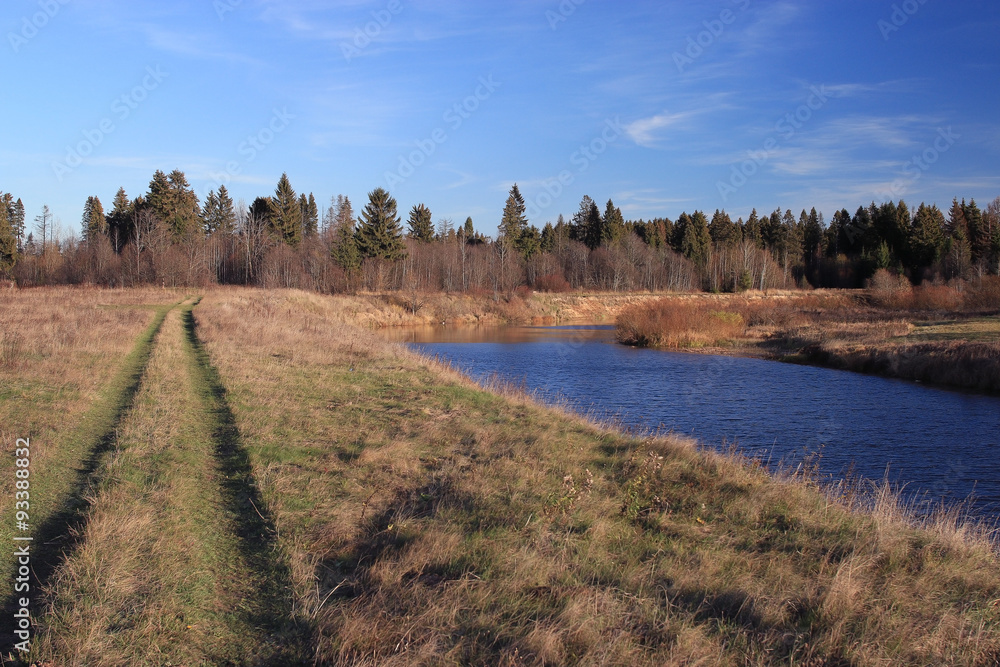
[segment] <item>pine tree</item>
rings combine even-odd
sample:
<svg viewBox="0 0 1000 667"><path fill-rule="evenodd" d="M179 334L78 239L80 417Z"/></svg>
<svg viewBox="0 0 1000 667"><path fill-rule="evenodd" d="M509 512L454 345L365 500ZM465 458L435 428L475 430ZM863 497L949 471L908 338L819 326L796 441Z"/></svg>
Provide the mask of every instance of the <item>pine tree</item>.
<svg viewBox="0 0 1000 667"><path fill-rule="evenodd" d="M91 196L86 199L82 220L82 229L84 241L95 242L101 236L106 236L108 232L108 226L102 205L99 198Z"/></svg>
<svg viewBox="0 0 1000 667"><path fill-rule="evenodd" d="M280 239L289 245L295 246L301 241L303 232L303 221L301 204L285 172L278 181L272 201L273 213L270 219L270 228Z"/></svg>
<svg viewBox="0 0 1000 667"><path fill-rule="evenodd" d="M403 259L406 255L400 224L400 219L397 215L397 202L380 186L368 194L369 200L358 220L359 224L356 234L358 248L362 257L382 259L392 261Z"/></svg>
<svg viewBox="0 0 1000 667"><path fill-rule="evenodd" d="M431 212L423 203L413 206L409 214L408 225L409 229L408 236L415 240L426 243L434 240L435 232Z"/></svg>
<svg viewBox="0 0 1000 667"><path fill-rule="evenodd" d="M584 195L579 208L571 223L571 238L583 242L588 248L592 250L600 246L603 239L603 224L598 206L589 196Z"/></svg>

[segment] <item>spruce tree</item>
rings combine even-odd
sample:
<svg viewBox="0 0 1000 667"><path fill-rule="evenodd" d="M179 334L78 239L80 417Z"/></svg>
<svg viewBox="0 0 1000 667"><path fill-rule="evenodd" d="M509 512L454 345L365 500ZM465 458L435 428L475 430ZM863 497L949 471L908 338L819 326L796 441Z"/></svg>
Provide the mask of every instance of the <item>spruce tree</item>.
<svg viewBox="0 0 1000 667"><path fill-rule="evenodd" d="M718 246L725 247L735 246L740 241L741 235L739 228L733 223L730 217L725 211L716 209L712 219L708 226L709 233L713 243Z"/></svg>
<svg viewBox="0 0 1000 667"><path fill-rule="evenodd" d="M380 186L368 194L369 200L358 220L359 225L356 234L358 248L362 257L382 259L392 261L403 259L406 255L400 224L400 219L397 215L397 202Z"/></svg>
<svg viewBox="0 0 1000 667"><path fill-rule="evenodd" d="M815 262L822 254L824 234L822 215L813 207L807 217L803 230L803 253L809 266L812 266Z"/></svg>
<svg viewBox="0 0 1000 667"><path fill-rule="evenodd" d="M408 225L408 236L413 239L422 242L433 242L435 233L431 212L423 203L413 206L409 214Z"/></svg>
<svg viewBox="0 0 1000 667"><path fill-rule="evenodd" d="M9 215L6 206L0 206L0 272L6 272L13 267L17 260L18 254L18 248L17 237Z"/></svg>
<svg viewBox="0 0 1000 667"><path fill-rule="evenodd" d="M226 188L225 185L220 185L216 196L217 200L217 214L215 222L215 231L221 233L225 233L229 234L235 231L237 220L233 201Z"/></svg>
<svg viewBox="0 0 1000 667"><path fill-rule="evenodd" d="M709 255L711 243L711 238L709 234L706 216L700 211L696 211L693 215L688 218L682 228L680 243L680 252L686 257L692 260L697 266L702 267L706 265ZM681 217L687 217L685 213Z"/></svg>
<svg viewBox="0 0 1000 667"><path fill-rule="evenodd" d="M335 224L333 231L333 239L331 245L331 257L349 276L353 276L359 268L361 259L356 240L353 218L348 218Z"/></svg>
<svg viewBox="0 0 1000 667"><path fill-rule="evenodd" d="M541 252L551 252L555 249L556 239L556 235L555 230L551 222L546 222L541 232L540 245Z"/></svg>
<svg viewBox="0 0 1000 667"><path fill-rule="evenodd" d="M764 242L761 230L761 224L755 207L743 227L743 240L748 241L760 248L764 248Z"/></svg>
<svg viewBox="0 0 1000 667"><path fill-rule="evenodd" d="M316 235L318 231L319 221L319 215L318 206L313 193L310 192L302 207L303 234L308 237Z"/></svg>
<svg viewBox="0 0 1000 667"><path fill-rule="evenodd" d="M133 206L124 189L119 188L113 201L113 208L108 217L108 231L113 247L117 252L121 252L132 236Z"/></svg>
<svg viewBox="0 0 1000 667"><path fill-rule="evenodd" d="M606 205L604 216L602 218L601 239L602 243L608 243L613 244L617 243L623 238L625 231L625 222L620 209L616 207L610 198Z"/></svg>
<svg viewBox="0 0 1000 667"><path fill-rule="evenodd" d="M521 238L527 229L526 206L516 182L510 190L499 227L499 242L504 243L520 251L521 247Z"/></svg>
<svg viewBox="0 0 1000 667"><path fill-rule="evenodd" d="M983 215L973 198L968 205L963 205L963 213L966 221L972 253L972 261L977 262L989 256L990 252L990 235L984 224Z"/></svg>
<svg viewBox="0 0 1000 667"><path fill-rule="evenodd" d="M270 219L270 227L277 237L289 245L295 246L302 240L303 226L302 207L300 201L291 185L286 173L283 173L279 179L272 199L273 213Z"/></svg>
<svg viewBox="0 0 1000 667"><path fill-rule="evenodd" d="M210 190L205 199L202 209L201 217L204 230L206 234L211 235L215 233L217 225L219 204L218 197L214 190Z"/></svg>
<svg viewBox="0 0 1000 667"><path fill-rule="evenodd" d="M945 223L943 215L936 205L928 206L921 202L915 215L908 243L911 265L911 269L922 269L930 267L939 260L943 249L945 237Z"/></svg>
<svg viewBox="0 0 1000 667"><path fill-rule="evenodd" d="M107 235L108 231L108 226L102 205L99 198L91 196L86 199L82 220L82 229L84 241L95 242L101 236Z"/></svg>
<svg viewBox="0 0 1000 667"><path fill-rule="evenodd" d="M12 212L8 213L9 223L17 240L17 247L19 253L22 249L24 240L25 226L25 207L19 197L14 204Z"/></svg>
<svg viewBox="0 0 1000 667"><path fill-rule="evenodd" d="M149 191L145 199L145 206L158 220L166 225L175 240L183 239L190 234L199 232L202 228L201 212L197 197L191 188L183 172L175 169L168 176L161 170L156 171L149 185Z"/></svg>

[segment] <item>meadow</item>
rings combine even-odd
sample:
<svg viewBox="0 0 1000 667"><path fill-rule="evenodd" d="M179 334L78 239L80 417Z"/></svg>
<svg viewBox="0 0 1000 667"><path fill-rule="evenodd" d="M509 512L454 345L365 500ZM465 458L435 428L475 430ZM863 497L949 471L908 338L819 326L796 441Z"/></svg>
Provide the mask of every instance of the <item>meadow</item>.
<svg viewBox="0 0 1000 667"><path fill-rule="evenodd" d="M1000 572L995 532L948 510L916 520L888 489L865 481L824 488L806 472L775 471L735 450L720 455L679 438L627 433L536 402L513 387L482 387L451 369L386 341L370 328L391 316L401 322L445 307L428 302L411 309L376 296L340 298L293 290L214 288L203 291L47 289L2 292L0 437L10 473L2 477L0 540L11 544L15 440L31 435L32 524L36 527L32 608L36 623L31 652L7 660L48 664L617 665L992 665L1000 661ZM1 586L10 608L13 560L6 558ZM528 315L559 317L524 298Z"/></svg>

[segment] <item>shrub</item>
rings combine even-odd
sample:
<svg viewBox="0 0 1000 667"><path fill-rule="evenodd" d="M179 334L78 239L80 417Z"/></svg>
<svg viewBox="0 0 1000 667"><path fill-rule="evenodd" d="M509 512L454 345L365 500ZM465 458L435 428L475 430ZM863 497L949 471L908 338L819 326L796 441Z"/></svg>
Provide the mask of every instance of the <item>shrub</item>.
<svg viewBox="0 0 1000 667"><path fill-rule="evenodd" d="M571 286L564 276L560 273L552 273L539 277L535 282L535 286L539 291L548 292L566 292L570 290Z"/></svg>
<svg viewBox="0 0 1000 667"><path fill-rule="evenodd" d="M870 299L874 305L886 308L901 309L910 308L913 294L912 287L905 276L894 274L885 269L879 269L869 280L867 285Z"/></svg>
<svg viewBox="0 0 1000 667"><path fill-rule="evenodd" d="M617 319L617 336L621 342L634 345L656 347L696 347L725 344L745 333L746 323L740 312L712 309L705 304L668 299L635 305L622 310Z"/></svg>

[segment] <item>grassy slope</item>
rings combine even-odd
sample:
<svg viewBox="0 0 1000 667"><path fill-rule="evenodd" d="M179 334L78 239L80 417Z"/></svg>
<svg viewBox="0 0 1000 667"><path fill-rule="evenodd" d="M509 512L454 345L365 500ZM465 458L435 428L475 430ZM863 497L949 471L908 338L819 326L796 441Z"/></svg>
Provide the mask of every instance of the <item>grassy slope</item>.
<svg viewBox="0 0 1000 667"><path fill-rule="evenodd" d="M889 497L881 497L873 514L850 512L800 481L777 480L746 462L701 451L677 440L635 440L524 400L483 392L469 381L345 323L344 302L296 292L212 291L195 312L197 330L217 368L290 568L299 623L310 623L319 660L342 664L827 664L994 664L1000 657L1000 576L992 543L946 521L921 530L907 525Z"/></svg>

